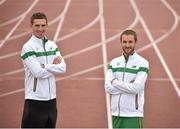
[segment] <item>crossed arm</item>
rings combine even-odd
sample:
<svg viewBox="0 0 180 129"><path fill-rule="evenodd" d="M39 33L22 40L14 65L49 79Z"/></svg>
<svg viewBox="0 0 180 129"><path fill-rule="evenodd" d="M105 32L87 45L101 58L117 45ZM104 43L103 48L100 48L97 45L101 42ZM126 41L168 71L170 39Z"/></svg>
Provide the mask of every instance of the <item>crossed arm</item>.
<svg viewBox="0 0 180 129"><path fill-rule="evenodd" d="M122 81L117 78L115 78L113 73L112 70L109 69L107 72L105 82L105 89L107 93L112 94L120 94L124 93L131 94L136 94L143 90L144 90L146 79L147 81L147 73L143 72L141 72L137 73L136 78L130 81L131 82L126 82Z"/></svg>

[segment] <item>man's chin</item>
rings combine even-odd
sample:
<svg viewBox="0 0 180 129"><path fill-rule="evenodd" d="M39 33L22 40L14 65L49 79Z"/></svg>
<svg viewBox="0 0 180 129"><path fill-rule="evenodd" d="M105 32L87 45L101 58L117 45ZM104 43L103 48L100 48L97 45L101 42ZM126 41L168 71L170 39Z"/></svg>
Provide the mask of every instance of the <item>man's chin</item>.
<svg viewBox="0 0 180 129"><path fill-rule="evenodd" d="M44 38L44 35L36 35L36 37L40 39Z"/></svg>
<svg viewBox="0 0 180 129"><path fill-rule="evenodd" d="M123 52L127 55L131 55L135 52L131 51L125 51Z"/></svg>

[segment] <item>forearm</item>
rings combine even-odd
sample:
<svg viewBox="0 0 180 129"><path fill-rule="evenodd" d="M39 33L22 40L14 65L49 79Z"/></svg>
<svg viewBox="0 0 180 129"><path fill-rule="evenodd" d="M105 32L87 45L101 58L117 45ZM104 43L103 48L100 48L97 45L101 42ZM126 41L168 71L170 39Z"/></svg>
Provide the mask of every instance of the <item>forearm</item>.
<svg viewBox="0 0 180 129"><path fill-rule="evenodd" d="M47 70L49 72L54 74L59 73L65 73L66 71L66 64L64 60L62 60L61 63L55 64L46 64L45 67Z"/></svg>
<svg viewBox="0 0 180 129"><path fill-rule="evenodd" d="M146 75L138 77L136 79L129 82L126 82L120 81L116 79L112 85L120 90L125 93L133 94L137 94L142 91L144 90L145 84L147 77Z"/></svg>
<svg viewBox="0 0 180 129"><path fill-rule="evenodd" d="M122 93L120 89L117 88L112 85L112 81L114 78L114 74L113 76L112 70L108 70L106 74L105 83L105 89L106 93L113 94L121 94Z"/></svg>
<svg viewBox="0 0 180 129"><path fill-rule="evenodd" d="M106 93L111 94L121 94L123 92L121 90L115 87L110 83L112 82L106 82L105 85L105 89Z"/></svg>

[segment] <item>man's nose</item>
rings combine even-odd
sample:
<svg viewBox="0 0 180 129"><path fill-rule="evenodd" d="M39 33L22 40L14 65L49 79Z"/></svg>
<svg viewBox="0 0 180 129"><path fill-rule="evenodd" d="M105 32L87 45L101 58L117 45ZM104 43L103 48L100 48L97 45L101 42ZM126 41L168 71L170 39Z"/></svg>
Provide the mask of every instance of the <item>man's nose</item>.
<svg viewBox="0 0 180 129"><path fill-rule="evenodd" d="M127 47L131 46L130 45L127 41L126 46Z"/></svg>
<svg viewBox="0 0 180 129"><path fill-rule="evenodd" d="M44 29L44 27L43 26L39 26L38 29L39 31L43 31Z"/></svg>

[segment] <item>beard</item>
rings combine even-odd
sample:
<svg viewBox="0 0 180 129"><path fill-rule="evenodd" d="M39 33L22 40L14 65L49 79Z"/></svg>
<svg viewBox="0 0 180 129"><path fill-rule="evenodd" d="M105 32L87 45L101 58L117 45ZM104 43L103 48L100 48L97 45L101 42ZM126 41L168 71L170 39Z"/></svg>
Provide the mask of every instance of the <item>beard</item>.
<svg viewBox="0 0 180 129"><path fill-rule="evenodd" d="M134 52L134 48L123 48L123 50L124 54L128 55L128 56L133 54Z"/></svg>

